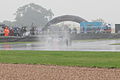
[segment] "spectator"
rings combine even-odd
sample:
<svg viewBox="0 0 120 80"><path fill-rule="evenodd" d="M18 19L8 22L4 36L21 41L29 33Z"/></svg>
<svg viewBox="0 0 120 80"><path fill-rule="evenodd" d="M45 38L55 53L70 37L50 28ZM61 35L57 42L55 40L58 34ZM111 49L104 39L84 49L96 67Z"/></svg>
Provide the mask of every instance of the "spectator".
<svg viewBox="0 0 120 80"><path fill-rule="evenodd" d="M9 36L9 34L10 32L8 27L5 27L4 32L4 36Z"/></svg>
<svg viewBox="0 0 120 80"><path fill-rule="evenodd" d="M10 30L10 34L8 35L13 36L14 36L14 29L12 27Z"/></svg>

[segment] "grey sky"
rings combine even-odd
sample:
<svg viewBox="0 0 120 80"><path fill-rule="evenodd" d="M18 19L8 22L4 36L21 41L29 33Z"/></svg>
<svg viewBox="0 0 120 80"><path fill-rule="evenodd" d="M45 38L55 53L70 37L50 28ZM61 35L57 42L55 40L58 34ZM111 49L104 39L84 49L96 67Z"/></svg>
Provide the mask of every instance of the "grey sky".
<svg viewBox="0 0 120 80"><path fill-rule="evenodd" d="M118 23L120 23L120 17L119 19L120 12L119 7L120 9L120 0L1 0L0 3L0 21L7 20L13 20L15 16L13 14L19 7L29 3L35 3L40 5L48 9L50 9L51 8L55 15L56 16L64 15L65 14L76 15L81 17L89 21L94 20L92 19L102 18L106 21L113 24Z"/></svg>

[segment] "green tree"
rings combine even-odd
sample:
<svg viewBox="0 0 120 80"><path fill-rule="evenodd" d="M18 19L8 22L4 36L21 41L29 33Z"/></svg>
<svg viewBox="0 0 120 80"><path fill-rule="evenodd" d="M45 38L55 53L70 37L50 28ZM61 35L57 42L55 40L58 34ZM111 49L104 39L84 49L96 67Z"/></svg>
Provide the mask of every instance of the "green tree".
<svg viewBox="0 0 120 80"><path fill-rule="evenodd" d="M107 24L107 22L101 18L99 18L95 20L92 20L92 22L101 22L105 24Z"/></svg>
<svg viewBox="0 0 120 80"><path fill-rule="evenodd" d="M48 10L40 6L33 3L30 3L30 4L23 6L19 8L18 9L15 14L16 16L15 21L16 19L15 23L19 25L30 26L34 23L35 26L42 27L50 20L51 20L54 15L51 9Z"/></svg>

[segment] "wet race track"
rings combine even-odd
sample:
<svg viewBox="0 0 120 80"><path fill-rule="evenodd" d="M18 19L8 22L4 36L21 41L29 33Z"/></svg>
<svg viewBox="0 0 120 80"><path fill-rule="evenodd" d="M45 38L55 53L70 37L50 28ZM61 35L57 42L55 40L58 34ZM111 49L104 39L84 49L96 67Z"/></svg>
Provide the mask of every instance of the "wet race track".
<svg viewBox="0 0 120 80"><path fill-rule="evenodd" d="M55 44L57 43L52 43L48 45L47 43L46 45L44 44L39 42L31 43L24 43L8 44L0 44L0 50L48 50L52 51L50 50L55 51L120 51L120 45L109 45L111 44L120 43L120 40L89 40L87 41L72 41L71 45L67 46L66 43L59 43Z"/></svg>

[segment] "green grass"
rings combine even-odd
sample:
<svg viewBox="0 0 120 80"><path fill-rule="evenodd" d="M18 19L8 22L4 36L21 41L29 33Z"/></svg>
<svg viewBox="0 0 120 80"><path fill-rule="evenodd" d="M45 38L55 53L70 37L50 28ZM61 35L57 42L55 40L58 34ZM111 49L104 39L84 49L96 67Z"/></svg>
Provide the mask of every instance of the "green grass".
<svg viewBox="0 0 120 80"><path fill-rule="evenodd" d="M112 45L120 45L120 43L115 43L113 44L109 44Z"/></svg>
<svg viewBox="0 0 120 80"><path fill-rule="evenodd" d="M70 51L16 51L18 50L14 51L7 51L1 50L0 53L0 63L4 63L21 64L37 64L54 65L70 66L74 66L89 67L96 67L113 68L120 68L120 52L86 52Z"/></svg>
<svg viewBox="0 0 120 80"><path fill-rule="evenodd" d="M120 40L120 38L115 38L117 39L114 38L112 39L91 39L79 40L72 40L76 42L83 41L88 41L93 42L91 41L96 41L109 40Z"/></svg>
<svg viewBox="0 0 120 80"><path fill-rule="evenodd" d="M0 44L16 44L27 43L37 43L35 42L0 42Z"/></svg>

